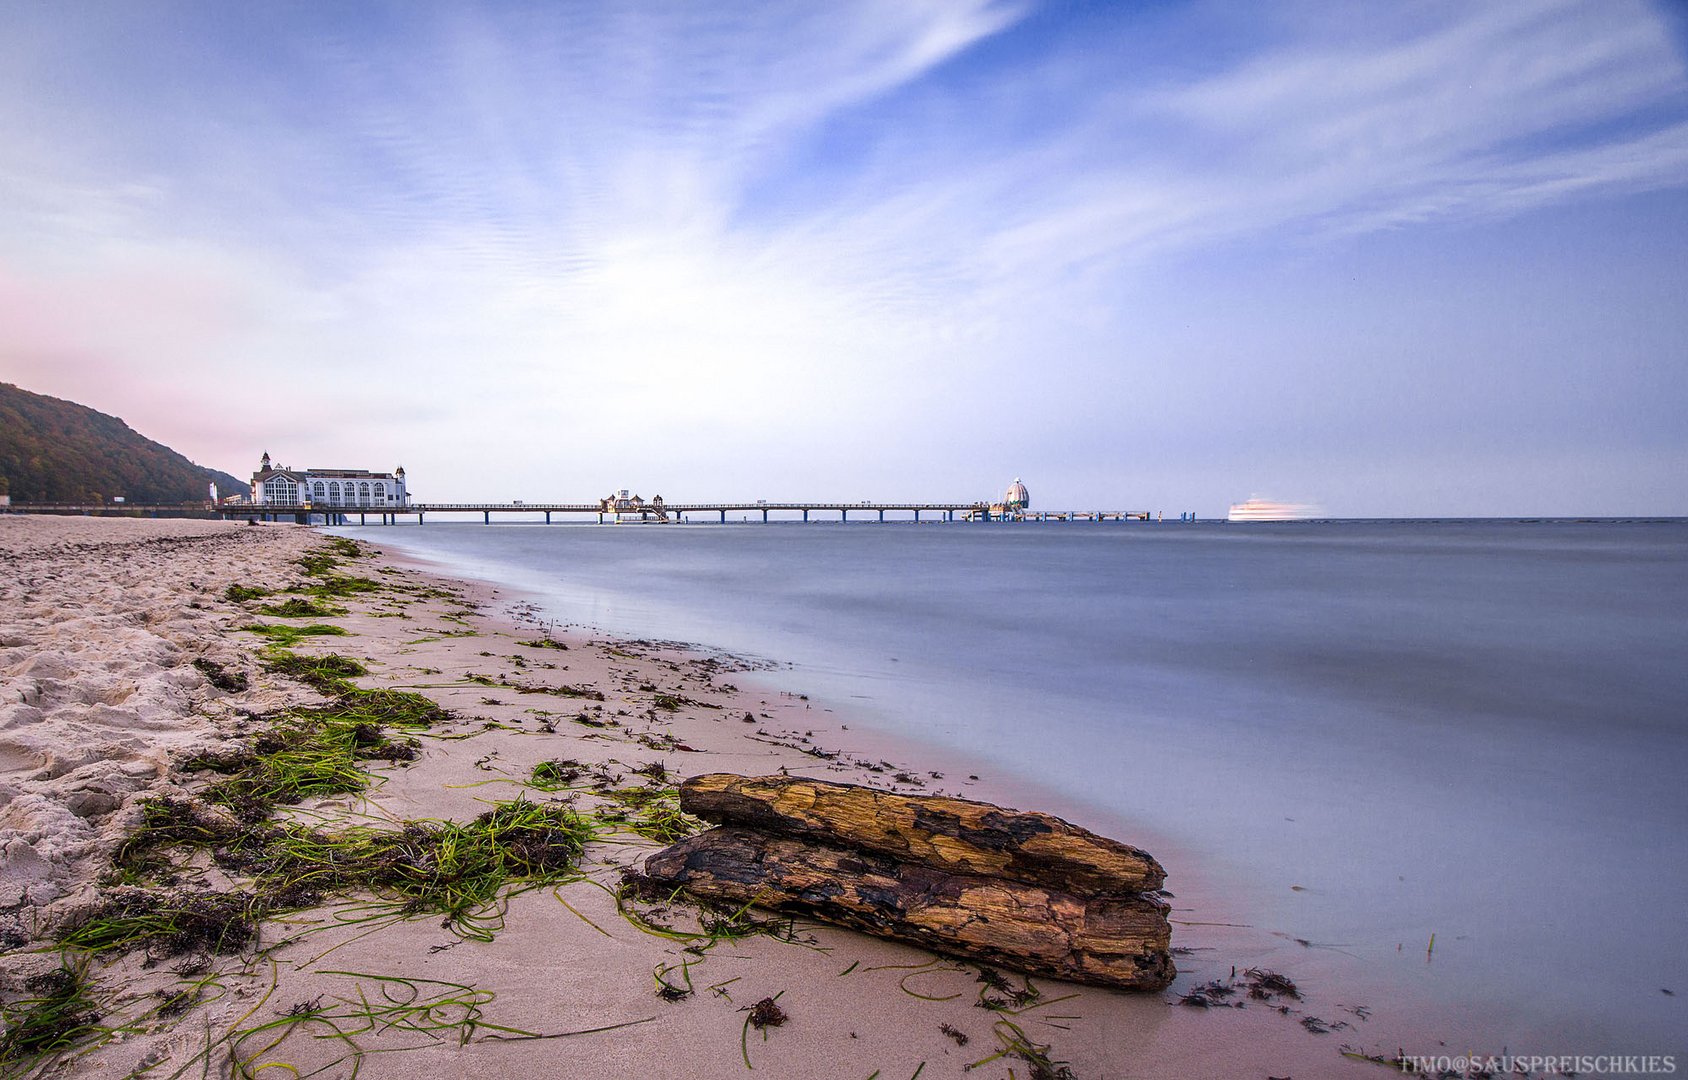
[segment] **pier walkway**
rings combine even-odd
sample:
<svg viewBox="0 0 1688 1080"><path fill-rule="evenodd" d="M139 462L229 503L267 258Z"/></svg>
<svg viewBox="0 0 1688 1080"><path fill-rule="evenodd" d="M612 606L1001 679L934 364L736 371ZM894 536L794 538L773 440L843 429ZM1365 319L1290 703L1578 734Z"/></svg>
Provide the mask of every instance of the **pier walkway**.
<svg viewBox="0 0 1688 1080"><path fill-rule="evenodd" d="M0 507L0 512L90 515L219 517L226 519L293 521L305 525L313 518L331 519L338 524L396 524L400 518L415 517L419 525L430 515L480 514L488 525L494 515L542 515L545 523L551 523L554 515L595 516L598 523L684 523L689 515L726 524L730 514L767 523L778 513L782 520L812 521L812 515L838 513L837 521L866 520L885 522L887 513L899 516L891 520L990 522L1063 522L1150 521L1156 518L1150 511L1022 511L1007 516L985 503L759 502L743 503L685 503L625 505L546 503L414 503L399 507L313 504L194 503L176 504L16 504Z"/></svg>
<svg viewBox="0 0 1688 1080"><path fill-rule="evenodd" d="M298 519L312 515L336 515L344 519L357 518L359 523L395 523L397 518L415 516L420 525L428 515L455 514L480 514L489 525L493 515L540 515L550 524L554 515L593 516L599 522L685 522L688 514L727 523L729 514L759 515L762 522L771 521L771 514L799 514L802 521L810 521L813 514L838 512L840 521L849 521L852 513L884 522L887 512L910 515L917 522L926 514L929 520L971 519L976 515L989 515L986 503L864 503L790 502L646 504L642 506L621 505L511 502L507 503L413 503L403 507L307 505L287 506L224 503L213 511L225 517L274 517Z"/></svg>

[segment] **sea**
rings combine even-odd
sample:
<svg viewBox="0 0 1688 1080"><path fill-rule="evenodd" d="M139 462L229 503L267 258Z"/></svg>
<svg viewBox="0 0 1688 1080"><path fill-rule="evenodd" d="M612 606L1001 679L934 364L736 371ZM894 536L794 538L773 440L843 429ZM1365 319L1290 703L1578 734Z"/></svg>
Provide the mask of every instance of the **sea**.
<svg viewBox="0 0 1688 1080"><path fill-rule="evenodd" d="M455 573L500 583L540 606L543 618L624 635L680 640L778 662L763 678L810 695L862 727L952 754L978 772L1021 779L1064 816L1148 848L1167 864L1179 935L1204 942L1201 925L1237 926L1248 963L1264 959L1351 1009L1413 1017L1409 1038L1485 1053L1673 1054L1688 1067L1688 521L1477 521L1249 523L800 523L658 526L441 524L344 530Z"/></svg>

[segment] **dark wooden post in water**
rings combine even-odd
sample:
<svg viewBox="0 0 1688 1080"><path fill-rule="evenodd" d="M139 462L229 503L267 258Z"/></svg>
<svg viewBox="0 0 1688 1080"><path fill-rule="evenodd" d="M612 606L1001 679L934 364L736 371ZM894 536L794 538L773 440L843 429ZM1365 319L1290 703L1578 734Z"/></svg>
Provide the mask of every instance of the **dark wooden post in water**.
<svg viewBox="0 0 1688 1080"><path fill-rule="evenodd" d="M720 523L724 524L726 520L726 512L723 508L720 512Z"/></svg>
<svg viewBox="0 0 1688 1080"><path fill-rule="evenodd" d="M763 523L767 523L769 519L768 516L769 513L767 509L762 509L762 519Z"/></svg>

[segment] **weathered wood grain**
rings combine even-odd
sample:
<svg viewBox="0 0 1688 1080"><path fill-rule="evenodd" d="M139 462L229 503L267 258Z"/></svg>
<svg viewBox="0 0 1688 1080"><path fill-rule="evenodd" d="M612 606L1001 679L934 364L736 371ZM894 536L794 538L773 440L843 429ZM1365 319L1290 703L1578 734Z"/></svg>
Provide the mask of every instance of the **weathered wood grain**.
<svg viewBox="0 0 1688 1080"><path fill-rule="evenodd" d="M851 851L735 827L717 827L658 852L645 862L643 877L647 884L672 888L676 885L699 897L805 914L879 936L905 941L934 951L993 963L1066 980L1118 988L1161 989L1174 978L1166 904L1150 896L1077 896L1060 890L991 877L953 873L890 856Z"/></svg>
<svg viewBox="0 0 1688 1080"><path fill-rule="evenodd" d="M1157 861L1143 850L1096 834L1051 815L1010 810L990 804L950 797L905 795L861 786L785 776L746 777L720 773L691 777L680 786L681 809L706 820L887 855L955 873L993 876L1077 893L1122 895L1154 891L1163 885L1166 873Z"/></svg>

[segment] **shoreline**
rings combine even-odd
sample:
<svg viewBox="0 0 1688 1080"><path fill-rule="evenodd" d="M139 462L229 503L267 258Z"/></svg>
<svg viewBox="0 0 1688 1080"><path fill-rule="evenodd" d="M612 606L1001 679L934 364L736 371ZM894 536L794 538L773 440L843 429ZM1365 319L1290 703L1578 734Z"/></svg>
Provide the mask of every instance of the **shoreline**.
<svg viewBox="0 0 1688 1080"><path fill-rule="evenodd" d="M1342 1042L1376 1054L1380 1040L1329 999L1290 1003L1290 1016L1267 1009L1176 1009L1177 993L1250 961L1245 940L1221 927L1175 926L1182 978L1168 994L1123 994L1035 980L1044 997L1017 1014L979 1010L977 971L907 947L805 922L792 943L759 936L676 940L626 917L610 890L621 867L662 845L622 834L588 846L584 878L510 898L486 942L443 931L437 919L411 918L353 930L334 919L346 896L263 927L264 966L220 958L210 966L219 991L185 1010L192 1023L154 1014L184 977L135 955L94 966L108 1028L120 1016L134 1029L117 1038L94 1036L77 1072L124 1076L146 1062L165 1077L204 1054L259 1049L213 1042L205 1031L238 1031L305 1003L348 999L401 978L407 987L458 986L442 1009L479 1009L467 1043L390 1030L359 1045L365 1075L598 1075L607 1059L636 1075L736 1076L748 1066L778 1076L952 1076L1003 1048L1007 1022L1079 1076L1349 1075L1370 1066L1340 1056ZM295 643L298 656L350 656L369 669L356 687L424 694L459 717L425 734L415 762L370 765L377 784L364 794L311 799L287 814L341 822L464 821L518 795L547 803L599 804L593 792L542 793L523 783L541 761L562 759L620 774L661 765L661 775L798 770L830 778L1011 803L1012 776L965 782L937 748L905 746L815 702L752 687L754 672L707 652L570 630L556 635L489 606L513 602L495 584L448 579L403 557L369 556L337 571L381 581L382 591L336 599L347 614L322 620L347 632ZM191 599L162 585L122 617L142 622L168 598L194 612L189 641L251 676L246 692L216 692L183 655L158 658L179 723L144 751L155 767L101 815L81 873L117 844L149 790L190 793L204 784L167 763L253 726L252 714L322 698L261 668L260 639L228 628L251 620L287 624L220 598L229 574L297 587L309 579L287 565L328 538L311 528L190 523L188 530L243 549L217 569L198 559L186 578L206 577ZM80 584L67 578L77 559L122 562L132 556L101 521L62 526L87 550L67 548L51 582L37 586L36 607L67 604ZM791 1024L746 1039L740 1007L778 993ZM0 954L1 987L13 1001L22 978L56 957L22 948ZM32 676L36 657L14 627L1 642L0 670L10 681ZM280 1024L278 1045L245 1063L249 1070L313 1049L303 1024ZM125 525L122 540L144 545L176 532L182 523ZM82 644L105 664L136 643L91 635ZM38 903L24 896L15 911L60 914L78 890ZM580 687L604 695L602 703L531 691L536 685ZM693 993L673 1002L655 993L684 975ZM1318 1036L1301 1024L1312 1015L1349 1028ZM996 1060L967 1075L1003 1074L1012 1061ZM18 552L24 528L0 534ZM16 797L0 822L14 833ZM672 710L653 706L663 692L678 702ZM497 1038L495 1024L530 1034ZM17 724L0 724L9 751ZM549 638L566 648L519 645ZM1168 863L1176 893L1180 866Z"/></svg>
<svg viewBox="0 0 1688 1080"><path fill-rule="evenodd" d="M1670 768L1681 756L1681 680L1668 662L1683 633L1660 585L1683 580L1670 527L1357 529L1298 539L1083 529L1063 534L865 528L630 530L479 525L351 531L547 597L550 608L616 632L697 641L794 662L772 678L836 703L868 724L988 758L987 779L1032 777L1090 805L1016 799L1143 845L1164 858L1191 921L1254 923L1248 958L1374 1013L1360 1031L1394 1046L1680 1052L1680 924L1667 915L1683 871L1654 859L1684 805ZM1563 952L1570 927L1591 957L1568 972ZM1602 881L1598 908L1563 882ZM1133 822L1161 826L1176 842L1163 842Z"/></svg>

